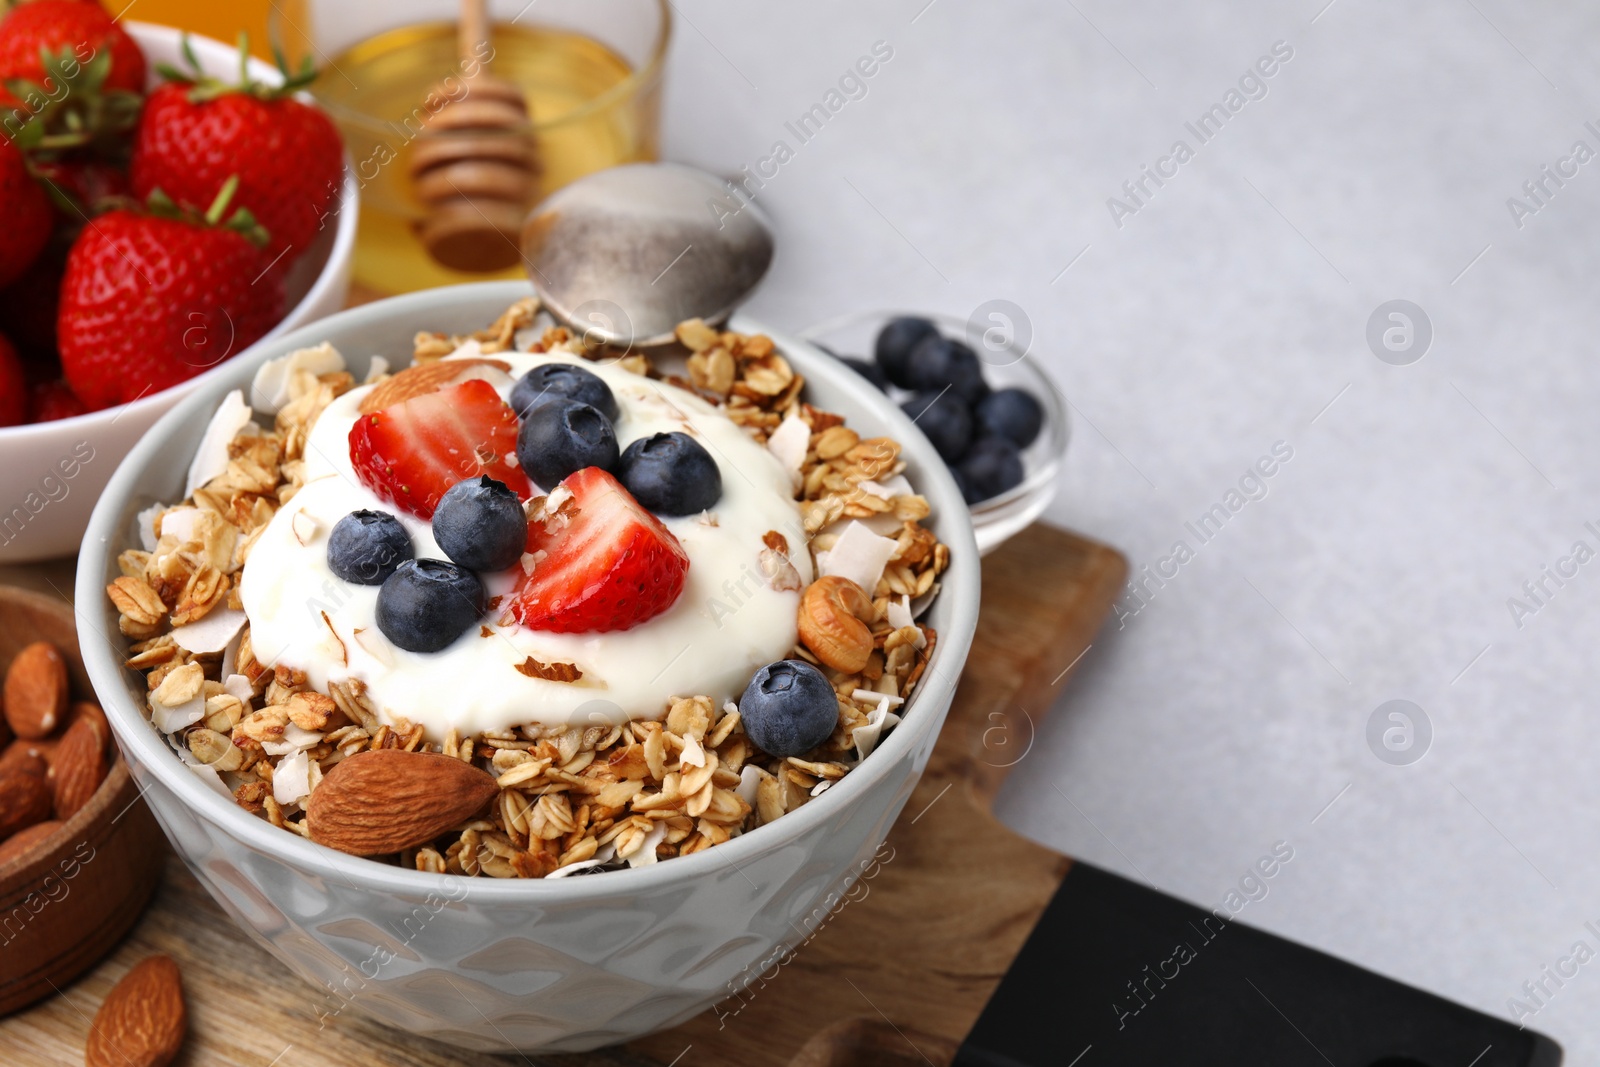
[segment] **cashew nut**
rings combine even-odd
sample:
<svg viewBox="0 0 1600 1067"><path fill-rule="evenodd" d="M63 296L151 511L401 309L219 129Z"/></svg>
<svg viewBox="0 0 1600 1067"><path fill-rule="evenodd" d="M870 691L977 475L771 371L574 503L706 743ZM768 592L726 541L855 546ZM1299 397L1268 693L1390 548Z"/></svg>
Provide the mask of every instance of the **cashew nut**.
<svg viewBox="0 0 1600 1067"><path fill-rule="evenodd" d="M867 624L874 616L871 598L854 581L838 576L825 576L813 582L803 594L798 617L801 642L826 666L845 673L857 673L867 666L873 647L873 639Z"/></svg>

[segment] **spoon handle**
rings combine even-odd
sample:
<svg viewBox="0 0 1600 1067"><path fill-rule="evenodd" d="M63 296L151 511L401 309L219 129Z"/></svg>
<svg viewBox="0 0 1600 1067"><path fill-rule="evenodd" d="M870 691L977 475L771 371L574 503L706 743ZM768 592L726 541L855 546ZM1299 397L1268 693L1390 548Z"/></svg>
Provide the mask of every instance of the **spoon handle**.
<svg viewBox="0 0 1600 1067"><path fill-rule="evenodd" d="M460 20L458 30L458 57L464 62L471 60L480 54L480 46L489 40L490 26L486 0L462 0Z"/></svg>

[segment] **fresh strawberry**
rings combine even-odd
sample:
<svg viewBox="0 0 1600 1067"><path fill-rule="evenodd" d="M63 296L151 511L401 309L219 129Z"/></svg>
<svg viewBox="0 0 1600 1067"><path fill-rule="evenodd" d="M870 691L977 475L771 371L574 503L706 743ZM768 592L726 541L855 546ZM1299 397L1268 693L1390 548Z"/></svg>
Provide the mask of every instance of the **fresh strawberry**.
<svg viewBox="0 0 1600 1067"><path fill-rule="evenodd" d="M530 523L529 552L544 554L524 578L510 606L511 616L531 629L569 633L627 630L669 609L684 589L690 561L675 536L610 474L596 466L576 471L561 483L573 495L547 523Z"/></svg>
<svg viewBox="0 0 1600 1067"><path fill-rule="evenodd" d="M27 420L29 395L24 366L16 351L7 338L0 334L0 427L6 427L20 424Z"/></svg>
<svg viewBox="0 0 1600 1067"><path fill-rule="evenodd" d="M429 520L444 493L462 480L486 475L503 483L525 501L533 491L525 475L507 460L515 456L518 431L518 418L490 384L481 380L470 380L454 386L412 398L359 419L349 433L350 454L356 474L369 489L412 514Z"/></svg>
<svg viewBox="0 0 1600 1067"><path fill-rule="evenodd" d="M56 321L60 286L71 241L62 239L67 236L59 231L51 237L44 250L21 276L0 291L0 331L9 337L34 372L30 378L40 380L39 368L49 366L50 372L42 377L60 377L56 356Z"/></svg>
<svg viewBox="0 0 1600 1067"><path fill-rule="evenodd" d="M197 217L154 195L147 210L120 209L101 216L82 231L69 254L61 291L57 335L66 382L90 410L131 401L194 377L259 339L280 317L282 286L264 278L260 243L266 238L242 209L224 226L217 225L227 206L229 188L225 188L205 217Z"/></svg>
<svg viewBox="0 0 1600 1067"><path fill-rule="evenodd" d="M309 70L286 76L283 86L271 87L245 78L238 86L199 74L199 65L191 57L192 75L164 66L158 69L171 80L150 93L135 138L131 175L135 195L142 197L158 186L179 203L208 204L229 177L238 174L241 181L236 203L250 210L271 235L267 259L282 257L283 268L314 239L336 202L342 176L343 148L337 129L323 112L293 97L315 74Z"/></svg>
<svg viewBox="0 0 1600 1067"><path fill-rule="evenodd" d="M45 102L62 95L52 75L70 74L78 68L90 66L98 56L106 55L106 69L101 82L105 90L120 90L135 94L143 92L147 68L140 48L100 5L76 0L35 0L13 6L0 23L0 79L5 80L12 97L26 112L38 112ZM8 83L17 80L32 83L39 92L33 96ZM51 66L59 61L70 63L63 69Z"/></svg>
<svg viewBox="0 0 1600 1067"><path fill-rule="evenodd" d="M37 383L30 388L29 421L37 423L60 420L85 413L85 407L64 381L56 380Z"/></svg>
<svg viewBox="0 0 1600 1067"><path fill-rule="evenodd" d="M72 153L52 159L34 159L33 171L37 178L63 195L56 198L58 211L66 223L80 226L99 209L112 205L107 202L130 198L131 186L126 169L106 160L82 153ZM63 196L69 201L65 204L59 203Z"/></svg>
<svg viewBox="0 0 1600 1067"><path fill-rule="evenodd" d="M53 214L48 196L29 173L23 155L8 138L0 136L0 287L9 285L23 274L39 255L50 236Z"/></svg>

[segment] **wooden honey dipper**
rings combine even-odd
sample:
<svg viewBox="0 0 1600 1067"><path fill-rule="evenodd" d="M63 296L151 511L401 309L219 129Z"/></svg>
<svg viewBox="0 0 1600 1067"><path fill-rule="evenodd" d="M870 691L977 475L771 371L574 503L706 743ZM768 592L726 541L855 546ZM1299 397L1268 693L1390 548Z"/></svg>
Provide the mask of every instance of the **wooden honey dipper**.
<svg viewBox="0 0 1600 1067"><path fill-rule="evenodd" d="M537 188L540 169L525 97L516 84L488 75L483 55L492 55L487 46L491 30L484 0L463 0L457 49L464 68L476 64L476 71L466 79L467 91L436 112L413 147L409 168L416 195L430 210L418 227L418 236L435 261L454 270L473 272L498 271L519 262L519 231Z"/></svg>

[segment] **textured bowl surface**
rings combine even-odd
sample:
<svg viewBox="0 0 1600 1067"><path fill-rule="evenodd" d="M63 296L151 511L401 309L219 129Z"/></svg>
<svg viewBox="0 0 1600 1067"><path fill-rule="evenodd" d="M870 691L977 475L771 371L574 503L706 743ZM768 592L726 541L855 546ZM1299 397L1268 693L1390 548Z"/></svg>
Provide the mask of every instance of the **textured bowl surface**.
<svg viewBox="0 0 1600 1067"><path fill-rule="evenodd" d="M0 562L18 562L71 555L76 552L96 500L119 461L150 427L183 396L226 373L235 360L249 358L244 352L187 382L123 405L55 422L0 428L0 452L7 460L0 472ZM341 309L346 298L352 265L358 209L358 185L347 163L337 212L288 276L288 313L259 344ZM153 73L156 62L184 66L179 50L179 30L137 22L126 22L127 29L142 48ZM190 39L203 68L212 74L237 80L238 52L234 47L191 34ZM270 83L281 81L281 74L270 65L252 58L250 70L253 78Z"/></svg>
<svg viewBox="0 0 1600 1067"><path fill-rule="evenodd" d="M808 383L809 400L846 416L855 428L886 433L904 442L909 476L933 505L932 527L951 548L952 562L926 620L940 633L934 654L901 724L863 764L823 795L776 822L723 845L648 867L549 881L504 881L421 874L336 853L274 827L224 799L183 766L145 720L143 681L123 669L115 617L102 589L116 574L115 555L137 540L135 515L152 503L181 498L184 471L215 405L229 389L247 386L260 361L327 339L343 353L359 379L375 353L403 366L419 329L467 332L485 325L529 289L524 282L495 282L431 290L356 308L268 344L195 391L128 455L95 511L79 562L77 594L85 662L135 776L176 849L241 928L314 986L307 1010L332 1017L349 1010L468 1049L576 1051L629 1039L689 1018L751 981L817 924L873 857L926 763L971 642L978 609L979 561L969 520L954 483L902 412L802 341L772 335ZM759 324L735 319L733 329L760 331Z"/></svg>
<svg viewBox="0 0 1600 1067"><path fill-rule="evenodd" d="M159 878L165 857L156 823L139 797L126 763L118 758L90 802L51 835L0 867L0 1016L62 989L110 951L140 916ZM0 677L23 647L44 639L61 649L69 666L72 699L88 699L92 696L79 651L73 611L64 601L0 585Z"/></svg>

